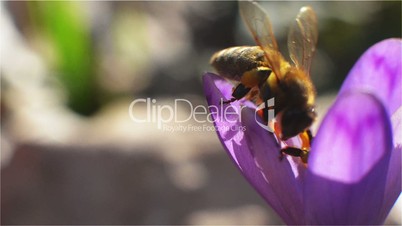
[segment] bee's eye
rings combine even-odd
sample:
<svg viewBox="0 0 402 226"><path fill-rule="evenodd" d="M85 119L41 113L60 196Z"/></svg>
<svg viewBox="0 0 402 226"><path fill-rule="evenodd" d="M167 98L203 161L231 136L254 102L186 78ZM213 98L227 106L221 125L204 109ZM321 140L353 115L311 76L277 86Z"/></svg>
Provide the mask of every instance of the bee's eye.
<svg viewBox="0 0 402 226"><path fill-rule="evenodd" d="M312 123L316 117L316 115L314 107L310 107L306 108L295 108L285 109L281 120L282 134L284 140L297 135L305 130L309 127L310 127Z"/></svg>

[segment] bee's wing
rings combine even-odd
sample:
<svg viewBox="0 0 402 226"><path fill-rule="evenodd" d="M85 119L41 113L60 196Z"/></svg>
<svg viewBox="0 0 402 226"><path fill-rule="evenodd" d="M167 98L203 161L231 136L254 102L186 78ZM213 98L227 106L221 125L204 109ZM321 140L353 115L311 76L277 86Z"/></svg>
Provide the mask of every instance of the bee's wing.
<svg viewBox="0 0 402 226"><path fill-rule="evenodd" d="M318 37L318 33L317 18L315 13L311 7L307 6L301 8L299 13L294 22L291 26L288 36L288 46L290 57L293 62L297 67L302 68L309 75L312 58L316 49L316 45Z"/></svg>
<svg viewBox="0 0 402 226"><path fill-rule="evenodd" d="M269 18L267 14L261 7L258 3L250 1L239 1L239 5L240 13L242 17L248 28L252 34L257 44L264 50L266 59L267 59L269 66L275 74L276 76L280 76L280 71L281 55L278 50L277 42L273 34L272 27Z"/></svg>

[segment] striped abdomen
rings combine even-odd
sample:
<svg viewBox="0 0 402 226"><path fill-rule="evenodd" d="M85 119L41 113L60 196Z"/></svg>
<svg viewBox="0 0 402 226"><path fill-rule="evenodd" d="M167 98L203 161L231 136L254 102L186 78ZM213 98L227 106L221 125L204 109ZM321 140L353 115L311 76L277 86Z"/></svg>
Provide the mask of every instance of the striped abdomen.
<svg viewBox="0 0 402 226"><path fill-rule="evenodd" d="M244 72L248 71L257 67L266 65L265 57L264 56L264 51L260 47L256 46L242 46L238 47L233 47L222 50L216 53L212 56L210 61L211 65L215 68L220 75L227 78L239 81Z"/></svg>

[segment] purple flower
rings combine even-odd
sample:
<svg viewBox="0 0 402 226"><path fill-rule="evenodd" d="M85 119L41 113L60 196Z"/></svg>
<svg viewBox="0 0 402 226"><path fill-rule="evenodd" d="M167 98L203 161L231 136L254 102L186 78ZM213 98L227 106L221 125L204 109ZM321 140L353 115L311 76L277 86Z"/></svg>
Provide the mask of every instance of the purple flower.
<svg viewBox="0 0 402 226"><path fill-rule="evenodd" d="M231 158L244 176L287 224L382 224L401 192L402 107L401 90L402 83L401 62L402 41L398 39L388 39L373 46L361 57L350 72L341 89L337 99L326 115L315 137L311 148L308 166L304 165L299 158L288 156L279 162L280 147L274 135L261 127L256 121L254 105L248 101L237 101L231 104L221 105L220 101L230 99L233 86L220 77L207 72L203 78L205 93L219 138ZM289 142L296 143L295 138Z"/></svg>

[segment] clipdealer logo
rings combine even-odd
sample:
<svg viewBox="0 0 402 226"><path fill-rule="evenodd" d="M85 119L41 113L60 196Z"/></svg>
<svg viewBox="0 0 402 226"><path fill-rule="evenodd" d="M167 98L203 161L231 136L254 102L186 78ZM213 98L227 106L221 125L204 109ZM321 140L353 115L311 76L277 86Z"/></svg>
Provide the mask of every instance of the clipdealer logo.
<svg viewBox="0 0 402 226"><path fill-rule="evenodd" d="M237 121L241 122L241 115L242 109L247 106L234 106L229 104L225 104L223 99L220 100L219 106L215 106L193 105L188 99L175 99L173 104L159 104L156 99L146 98L142 98L136 99L129 105L128 113L132 121L136 123L155 123L158 129L168 132L189 132L212 131L220 130L221 131L245 131L245 126L214 126L206 124L207 122L211 125L214 121L228 122L237 125ZM256 108L256 112L268 106L269 107L273 106L274 98L273 98L262 104ZM272 132L272 130L266 125L257 120L257 115L255 121L263 128ZM136 109L140 108L145 109L147 113L139 115ZM268 110L269 119L274 119L274 110ZM179 111L186 108L190 109L188 115L183 115L183 111Z"/></svg>
<svg viewBox="0 0 402 226"><path fill-rule="evenodd" d="M261 110L266 109L267 109L267 112L268 122L274 120L275 116L275 112L274 108L275 104L275 98L271 98L259 105L256 109L256 113ZM272 128L267 125L269 124L265 123L262 123L260 119L257 118L257 114L255 114L255 120L259 126L266 130L270 132L274 132Z"/></svg>

